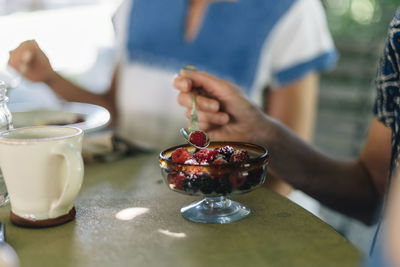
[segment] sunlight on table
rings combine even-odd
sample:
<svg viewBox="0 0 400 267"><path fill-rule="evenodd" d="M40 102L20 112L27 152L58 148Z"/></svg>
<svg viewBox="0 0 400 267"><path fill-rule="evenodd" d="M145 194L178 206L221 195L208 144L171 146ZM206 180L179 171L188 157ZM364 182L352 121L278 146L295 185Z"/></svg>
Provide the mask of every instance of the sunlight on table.
<svg viewBox="0 0 400 267"><path fill-rule="evenodd" d="M127 221L131 220L141 215L146 214L149 210L148 208L134 207L135 208L130 208L124 209L116 213L115 217L120 220Z"/></svg>

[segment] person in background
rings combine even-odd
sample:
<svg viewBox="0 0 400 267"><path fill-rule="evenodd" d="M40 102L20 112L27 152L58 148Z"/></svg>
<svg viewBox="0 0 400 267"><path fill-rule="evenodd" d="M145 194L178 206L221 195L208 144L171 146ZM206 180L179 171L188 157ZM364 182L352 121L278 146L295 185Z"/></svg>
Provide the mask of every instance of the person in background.
<svg viewBox="0 0 400 267"><path fill-rule="evenodd" d="M111 112L115 125L117 135L137 146L146 149L158 150L183 142L178 130L186 123L181 107L175 105L177 92L171 88L171 82L176 72L186 64L190 64L240 85L244 92L259 106L263 106L266 113L287 125L306 141L312 141L318 86L318 73L331 68L335 65L337 55L326 22L324 10L319 0L220 0L153 1L139 0L128 0L123 2L113 18L116 35L116 43L118 54L118 61L109 90L103 94L93 94L74 84L54 71L47 57L35 41L26 41L10 53L9 65L22 72L25 77L33 81L44 82L63 98L69 101L85 102L104 106ZM284 195L288 194L292 189L286 184L278 181L271 184L274 189Z"/></svg>
<svg viewBox="0 0 400 267"><path fill-rule="evenodd" d="M251 103L238 87L229 82L203 72L194 72L182 71L174 81L174 86L180 90L178 102L189 110L190 106L190 91L192 87L202 87L207 94L197 97L198 105L199 127L210 135L211 140L236 140L252 142L266 146L271 154L271 159L269 167L271 173L312 196L329 207L368 224L382 221L387 193L390 187L392 179L398 179L396 172L400 164L400 43L398 36L400 28L400 6L390 25L386 45L379 66L376 79L377 89L377 95L374 110L374 115L364 147L359 158L355 159L346 159L334 158L306 143L290 130L278 121L265 114L257 107ZM396 255L400 236L397 234L398 224L392 223L397 221L398 214L397 195L393 195L392 204L389 215L388 227L390 244L393 260L398 260ZM373 264L383 258L382 254L385 248L382 244L389 241L382 237L382 231L378 231L371 248L372 259L366 264Z"/></svg>

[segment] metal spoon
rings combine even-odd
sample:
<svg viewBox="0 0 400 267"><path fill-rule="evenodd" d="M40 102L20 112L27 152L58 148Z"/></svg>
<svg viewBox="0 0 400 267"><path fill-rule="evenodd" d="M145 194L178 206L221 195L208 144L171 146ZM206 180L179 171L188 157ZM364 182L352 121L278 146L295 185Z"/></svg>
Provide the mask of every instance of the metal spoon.
<svg viewBox="0 0 400 267"><path fill-rule="evenodd" d="M197 148L203 148L207 147L210 143L210 139L208 135L203 131L200 130L198 126L198 118L196 110L196 95L192 93L191 95L192 107L190 118L190 122L189 127L185 128L181 128L180 132L184 137L187 141L188 143Z"/></svg>
<svg viewBox="0 0 400 267"><path fill-rule="evenodd" d="M20 262L18 256L15 251L6 241L5 228L5 224L1 222L0 223L0 266L9 267L18 267L20 266Z"/></svg>
<svg viewBox="0 0 400 267"><path fill-rule="evenodd" d="M192 108L190 118L190 123L188 128L181 128L180 132L184 137L187 141L188 143L197 148L204 148L208 146L210 142L210 138L209 137L205 132L200 130L198 126L198 118L196 110L196 96L193 92L191 95ZM197 71L196 67L192 65L186 65L182 68L187 71Z"/></svg>

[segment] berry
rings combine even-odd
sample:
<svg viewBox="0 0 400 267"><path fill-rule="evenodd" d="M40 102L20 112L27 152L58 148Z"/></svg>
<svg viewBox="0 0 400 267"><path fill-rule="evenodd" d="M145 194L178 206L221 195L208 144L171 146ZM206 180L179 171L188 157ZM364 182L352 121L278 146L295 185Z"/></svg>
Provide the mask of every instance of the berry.
<svg viewBox="0 0 400 267"><path fill-rule="evenodd" d="M209 163L213 160L215 156L219 154L220 153L216 150L208 150L207 148L203 148L199 150L192 156L201 164L205 164L204 163L208 164Z"/></svg>
<svg viewBox="0 0 400 267"><path fill-rule="evenodd" d="M183 183L186 177L184 173L182 172L177 172L179 173L173 172L172 172L168 174L167 179L169 187L172 189L182 190L183 188Z"/></svg>
<svg viewBox="0 0 400 267"><path fill-rule="evenodd" d="M199 190L200 186L200 179L195 175L194 175L188 179L184 180L183 185L183 189L187 192L193 194L194 194Z"/></svg>
<svg viewBox="0 0 400 267"><path fill-rule="evenodd" d="M209 150L209 161L211 161L215 159L219 154L220 156L219 150L217 149L213 150Z"/></svg>
<svg viewBox="0 0 400 267"><path fill-rule="evenodd" d="M203 176L200 181L200 191L204 194L211 194L214 190L216 186L216 184L215 180L210 177L211 176L205 175L207 176Z"/></svg>
<svg viewBox="0 0 400 267"><path fill-rule="evenodd" d="M193 144L198 147L204 147L207 141L207 138L204 132L200 131L195 131L191 133L190 133L189 137L189 141Z"/></svg>
<svg viewBox="0 0 400 267"><path fill-rule="evenodd" d="M177 149L172 153L171 158L172 156L172 161L176 163L185 163L187 160L192 159L192 155L191 154L186 148L182 147Z"/></svg>
<svg viewBox="0 0 400 267"><path fill-rule="evenodd" d="M234 153L235 149L233 147L229 146L225 146L219 149L219 153L224 156L227 161L229 161L230 158L233 153Z"/></svg>
<svg viewBox="0 0 400 267"><path fill-rule="evenodd" d="M221 165L226 164L229 162L222 156L217 156L212 163L215 165Z"/></svg>
<svg viewBox="0 0 400 267"><path fill-rule="evenodd" d="M217 183L216 186L215 191L216 193L226 195L232 192L232 185L229 180L230 179L224 178L220 178Z"/></svg>
<svg viewBox="0 0 400 267"><path fill-rule="evenodd" d="M229 180L233 187L238 189L243 185L244 185L247 179L247 172L245 176L244 173L240 172L234 172L229 176Z"/></svg>
<svg viewBox="0 0 400 267"><path fill-rule="evenodd" d="M249 160L249 156L247 151L240 150L236 150L231 156L229 160L229 162L247 162L245 161Z"/></svg>

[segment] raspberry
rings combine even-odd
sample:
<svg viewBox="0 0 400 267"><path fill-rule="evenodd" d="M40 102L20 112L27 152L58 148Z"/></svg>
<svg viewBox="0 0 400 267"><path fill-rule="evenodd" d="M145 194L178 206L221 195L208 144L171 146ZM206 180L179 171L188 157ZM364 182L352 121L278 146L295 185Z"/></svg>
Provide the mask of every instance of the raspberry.
<svg viewBox="0 0 400 267"><path fill-rule="evenodd" d="M201 131L195 131L191 133L190 133L189 137L189 141L193 144L198 147L204 147L206 143L207 139L205 134Z"/></svg>
<svg viewBox="0 0 400 267"><path fill-rule="evenodd" d="M196 162L198 162L202 164L207 164L213 160L219 153L217 150L208 150L207 148L203 148L199 150L192 156L198 161Z"/></svg>
<svg viewBox="0 0 400 267"><path fill-rule="evenodd" d="M167 177L168 184L171 189L183 190L183 183L186 177L184 173L182 172L178 172L180 173L172 172L174 173L169 173Z"/></svg>
<svg viewBox="0 0 400 267"><path fill-rule="evenodd" d="M190 152L185 148L182 147L177 149L172 153L171 158L172 156L172 161L176 163L185 163L185 161L186 161L193 158Z"/></svg>
<svg viewBox="0 0 400 267"><path fill-rule="evenodd" d="M235 151L235 149L233 147L229 146L225 146L219 149L219 153L224 156L227 161L229 161L229 160L231 156Z"/></svg>
<svg viewBox="0 0 400 267"><path fill-rule="evenodd" d="M212 163L215 165L221 165L226 164L229 162L222 156L217 156Z"/></svg>
<svg viewBox="0 0 400 267"><path fill-rule="evenodd" d="M249 158L248 152L246 151L240 150L236 150L231 156L229 160L229 162L246 162Z"/></svg>

